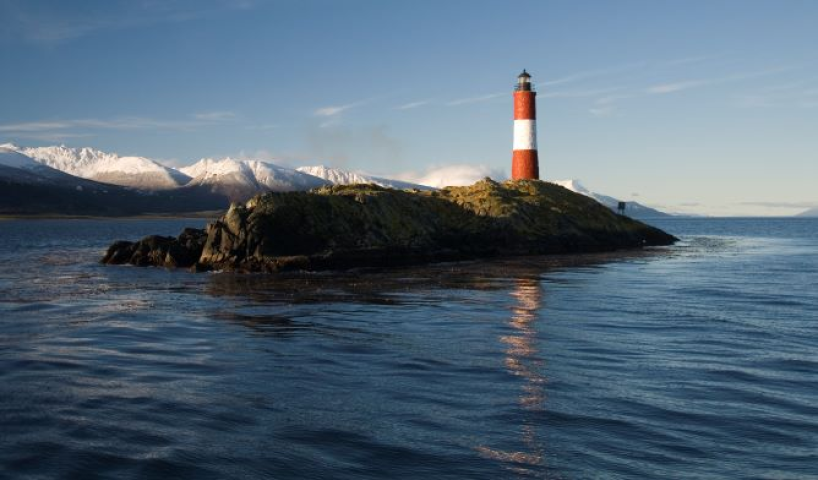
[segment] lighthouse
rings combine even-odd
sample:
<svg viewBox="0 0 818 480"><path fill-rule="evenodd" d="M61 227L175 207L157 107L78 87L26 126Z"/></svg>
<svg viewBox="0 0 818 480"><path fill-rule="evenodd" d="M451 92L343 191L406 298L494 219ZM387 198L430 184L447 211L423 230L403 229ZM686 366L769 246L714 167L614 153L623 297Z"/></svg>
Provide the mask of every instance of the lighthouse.
<svg viewBox="0 0 818 480"><path fill-rule="evenodd" d="M539 179L539 168L536 135L536 107L535 103L536 93L532 87L530 75L524 70L517 78L517 84L514 90L514 127L512 165L512 179Z"/></svg>

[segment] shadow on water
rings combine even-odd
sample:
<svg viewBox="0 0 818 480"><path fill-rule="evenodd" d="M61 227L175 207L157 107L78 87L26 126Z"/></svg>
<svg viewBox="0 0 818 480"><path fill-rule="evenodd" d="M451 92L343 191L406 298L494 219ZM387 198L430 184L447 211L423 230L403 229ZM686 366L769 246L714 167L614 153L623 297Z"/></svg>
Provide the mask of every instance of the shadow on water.
<svg viewBox="0 0 818 480"><path fill-rule="evenodd" d="M412 301L415 294L441 290L500 290L508 288L508 279L526 279L537 278L544 273L580 267L596 267L612 262L645 259L675 255L673 250L666 248L655 248L592 254L532 256L436 264L380 270L367 269L338 272L312 272L269 274L246 274L218 273L211 276L205 292L215 297L240 298L266 304L306 304L351 303L389 306Z"/></svg>
<svg viewBox="0 0 818 480"><path fill-rule="evenodd" d="M283 337L305 331L312 331L316 329L316 325L312 322L296 321L286 316L273 314L260 314L256 315L220 310L211 314L210 317L216 319L242 325L259 333L271 334Z"/></svg>

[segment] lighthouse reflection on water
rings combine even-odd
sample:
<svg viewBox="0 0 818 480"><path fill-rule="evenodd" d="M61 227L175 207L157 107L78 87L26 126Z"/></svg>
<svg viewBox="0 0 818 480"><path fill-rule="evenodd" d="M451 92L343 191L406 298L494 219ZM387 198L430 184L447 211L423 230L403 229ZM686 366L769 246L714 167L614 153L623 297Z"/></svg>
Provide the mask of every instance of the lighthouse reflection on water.
<svg viewBox="0 0 818 480"><path fill-rule="evenodd" d="M544 409L546 377L542 374L544 363L539 353L537 333L538 313L542 305L543 294L539 278L516 278L511 294L513 301L508 325L511 330L510 334L501 336L499 340L505 345L505 365L508 372L522 381L518 398L519 407L522 411L522 423L519 428L521 450L517 451L506 451L484 446L477 447L477 451L485 457L509 463L508 468L519 473L534 474L540 471L544 463L544 448L537 434L537 413Z"/></svg>

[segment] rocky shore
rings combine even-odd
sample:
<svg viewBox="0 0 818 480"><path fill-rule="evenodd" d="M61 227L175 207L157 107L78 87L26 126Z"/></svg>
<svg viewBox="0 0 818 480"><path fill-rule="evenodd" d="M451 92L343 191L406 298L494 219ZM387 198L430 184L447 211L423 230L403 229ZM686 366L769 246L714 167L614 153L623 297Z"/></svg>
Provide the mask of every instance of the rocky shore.
<svg viewBox="0 0 818 480"><path fill-rule="evenodd" d="M364 267L380 267L496 256L595 252L673 244L676 238L658 229L615 213L592 199L547 182L524 180L499 183L487 178L469 187L451 187L436 191L397 190L368 185L322 187L308 192L269 193L255 197L243 205L234 203L225 215L202 230L187 229L178 237L149 236L137 242L118 241L108 249L102 263L250 272L273 272L289 270L328 270Z"/></svg>

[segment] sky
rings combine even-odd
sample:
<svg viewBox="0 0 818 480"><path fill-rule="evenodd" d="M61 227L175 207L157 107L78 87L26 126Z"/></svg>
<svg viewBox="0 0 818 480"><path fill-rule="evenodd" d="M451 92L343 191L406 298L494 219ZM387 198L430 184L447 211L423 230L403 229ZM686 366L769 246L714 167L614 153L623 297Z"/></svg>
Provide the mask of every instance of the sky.
<svg viewBox="0 0 818 480"><path fill-rule="evenodd" d="M26 146L62 144L148 157L173 166L184 166L204 157L257 158L288 166L322 164L410 180L456 180L509 176L512 138L512 88L522 68L531 73L538 93L538 142L542 177L553 180L579 179L591 190L673 212L715 215L789 215L818 205L818 2L811 0L514 0L392 0L114 0L92 1L0 0L0 141Z"/></svg>

